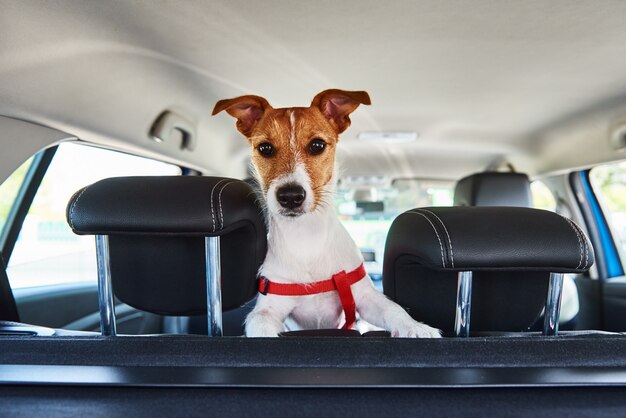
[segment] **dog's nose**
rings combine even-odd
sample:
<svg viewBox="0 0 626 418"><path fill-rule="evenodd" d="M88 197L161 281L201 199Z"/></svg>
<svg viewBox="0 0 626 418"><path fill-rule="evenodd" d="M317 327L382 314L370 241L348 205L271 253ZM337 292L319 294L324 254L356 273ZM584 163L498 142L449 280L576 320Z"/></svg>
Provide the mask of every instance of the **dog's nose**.
<svg viewBox="0 0 626 418"><path fill-rule="evenodd" d="M294 209L300 207L304 201L306 197L306 193L302 186L294 183L290 183L279 188L276 193L277 199L279 203L282 207L290 209Z"/></svg>

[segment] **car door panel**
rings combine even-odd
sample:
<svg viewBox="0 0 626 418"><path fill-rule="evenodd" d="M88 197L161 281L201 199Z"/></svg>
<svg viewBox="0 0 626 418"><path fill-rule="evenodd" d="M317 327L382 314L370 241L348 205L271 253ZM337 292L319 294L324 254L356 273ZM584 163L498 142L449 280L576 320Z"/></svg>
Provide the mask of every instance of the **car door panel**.
<svg viewBox="0 0 626 418"><path fill-rule="evenodd" d="M626 330L626 315L623 314L626 312L626 277L620 277L618 278L612 278L604 281L603 286L603 298L604 304L603 308L604 320L604 329L611 331L617 331L621 332Z"/></svg>
<svg viewBox="0 0 626 418"><path fill-rule="evenodd" d="M74 283L18 289L14 290L15 297L21 321L25 323L53 328L59 328L83 331L99 331L100 323L97 285L93 283ZM139 311L127 305L117 301L116 306L117 324L118 332L122 334L144 334L159 333L161 329L161 318L157 315Z"/></svg>

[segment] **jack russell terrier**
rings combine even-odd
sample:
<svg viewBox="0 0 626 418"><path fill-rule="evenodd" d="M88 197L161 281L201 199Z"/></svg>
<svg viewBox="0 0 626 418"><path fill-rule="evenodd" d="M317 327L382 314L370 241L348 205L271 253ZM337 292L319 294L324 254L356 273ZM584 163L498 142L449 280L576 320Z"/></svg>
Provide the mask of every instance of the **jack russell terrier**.
<svg viewBox="0 0 626 418"><path fill-rule="evenodd" d="M236 127L248 140L252 148L252 162L266 202L268 217L268 253L260 270L259 295L255 307L247 317L245 325L246 335L250 337L275 337L285 330L285 320L291 319L304 329L337 328L343 322L343 329L350 329L355 324L357 311L362 320L389 331L396 337L440 337L440 331L412 319L404 309L377 291L363 267L363 258L358 248L337 217L333 204L336 179L335 154L339 135L348 128L351 122L349 116L360 104L370 105L369 95L362 91L355 92L333 89L320 92L313 100L310 106L274 109L263 97L248 95L216 102L212 115L225 111L236 119Z"/></svg>

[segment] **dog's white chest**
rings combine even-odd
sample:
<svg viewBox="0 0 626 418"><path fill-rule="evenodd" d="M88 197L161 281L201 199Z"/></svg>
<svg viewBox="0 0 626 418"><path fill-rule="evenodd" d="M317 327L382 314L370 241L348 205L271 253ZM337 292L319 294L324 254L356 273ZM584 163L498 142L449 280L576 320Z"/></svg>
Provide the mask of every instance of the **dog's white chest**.
<svg viewBox="0 0 626 418"><path fill-rule="evenodd" d="M324 293L324 294L304 296L299 296L295 307L290 316L302 329L337 328L343 320L343 310L339 298L335 292Z"/></svg>

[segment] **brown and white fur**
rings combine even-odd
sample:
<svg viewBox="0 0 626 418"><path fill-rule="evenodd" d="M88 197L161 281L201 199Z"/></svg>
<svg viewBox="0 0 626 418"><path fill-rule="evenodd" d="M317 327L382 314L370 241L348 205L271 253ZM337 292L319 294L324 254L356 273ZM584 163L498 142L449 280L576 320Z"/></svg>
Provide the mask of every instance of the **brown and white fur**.
<svg viewBox="0 0 626 418"><path fill-rule="evenodd" d="M367 92L352 92L332 89L321 92L313 100L310 106L274 109L264 98L250 95L219 101L213 111L214 115L224 110L237 119L236 128L246 136L252 148L252 161L268 208L268 253L259 273L273 281L287 283L304 283L325 280L340 271L352 271L363 262L360 251L337 217L332 200L336 179L335 154L339 136L350 124L349 114L361 104L371 104ZM305 329L337 328L343 320L342 307L336 291L314 295L302 296L259 295L255 307L246 319L246 335L250 337L274 337L285 330L285 321L289 318ZM370 278L366 278L351 286L360 318L399 337L439 337L441 331L412 319L403 309L376 290Z"/></svg>

